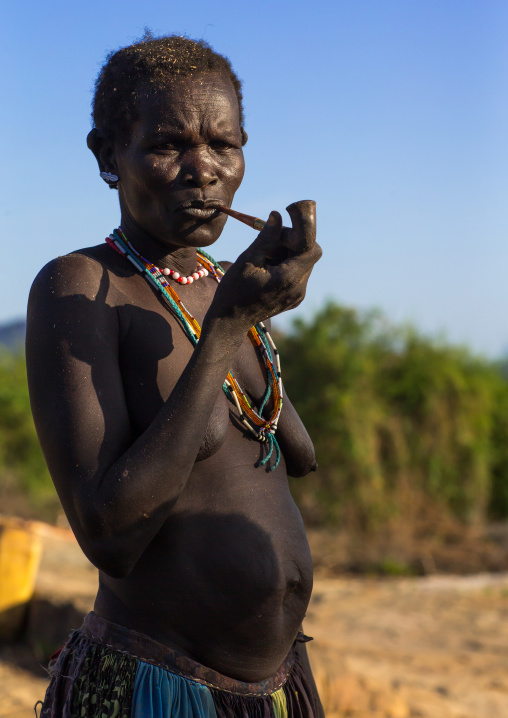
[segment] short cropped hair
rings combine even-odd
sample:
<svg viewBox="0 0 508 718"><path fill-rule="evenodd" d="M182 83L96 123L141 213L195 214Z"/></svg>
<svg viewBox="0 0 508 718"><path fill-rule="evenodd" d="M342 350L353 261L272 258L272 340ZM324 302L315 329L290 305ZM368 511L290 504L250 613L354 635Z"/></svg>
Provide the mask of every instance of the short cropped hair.
<svg viewBox="0 0 508 718"><path fill-rule="evenodd" d="M178 76L183 77L205 72L216 72L230 79L238 100L240 116L240 127L244 125L244 114L241 82L226 57L217 53L204 40L192 40L185 37L174 35L154 37L149 31L145 31L145 35L139 42L110 53L96 80L92 109L93 127L101 128L109 139L126 141L138 114L140 91L152 85L157 87Z"/></svg>

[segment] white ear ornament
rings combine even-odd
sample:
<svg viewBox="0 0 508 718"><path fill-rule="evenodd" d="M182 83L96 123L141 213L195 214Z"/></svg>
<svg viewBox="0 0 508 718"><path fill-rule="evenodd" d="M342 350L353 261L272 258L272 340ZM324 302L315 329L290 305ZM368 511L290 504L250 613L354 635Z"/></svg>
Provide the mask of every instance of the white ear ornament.
<svg viewBox="0 0 508 718"><path fill-rule="evenodd" d="M100 177L109 183L114 183L118 182L119 178L117 175L111 173L105 172L100 172Z"/></svg>

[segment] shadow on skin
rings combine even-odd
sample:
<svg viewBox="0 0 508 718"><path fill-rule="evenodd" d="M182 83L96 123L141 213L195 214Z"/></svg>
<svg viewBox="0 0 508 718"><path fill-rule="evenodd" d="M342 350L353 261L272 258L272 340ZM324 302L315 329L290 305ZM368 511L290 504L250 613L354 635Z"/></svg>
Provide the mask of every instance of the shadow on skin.
<svg viewBox="0 0 508 718"><path fill-rule="evenodd" d="M82 295L74 295L68 299L62 298L58 300L58 310L61 317L69 317L66 328L66 339L71 355L91 367L91 376L104 421L104 438L99 455L99 467L105 461L104 450L114 432L117 407L106 403L100 388L104 381L104 364L80 333L73 336L73 328L79 320L79 312L93 316L95 310L102 315L110 313L113 321L99 322L113 327L119 316L119 347L118 356L127 408L131 420L132 442L144 431L164 404L157 381L159 361L171 354L174 346L171 326L160 314L132 304L111 307L106 302L110 285L109 271L103 268L98 293L93 301ZM131 419L136 416L136 425ZM131 332L131 327L137 331Z"/></svg>
<svg viewBox="0 0 508 718"><path fill-rule="evenodd" d="M118 407L105 402L99 387L104 385L104 374L107 369L105 363L100 361L80 334L74 341L72 328L76 321L76 299L86 313L93 316L95 310L102 316L102 324L113 326L119 321L119 346L118 355L106 357L105 362L110 361L112 367L117 360L121 375L122 389L130 424L129 444L135 441L149 426L168 398L161 393L165 386L169 395L170 386L166 380L158 381L160 362L172 354L174 347L172 326L169 321L170 313L163 299L154 293L163 310L163 315L129 302L112 308L106 303L110 282L108 270L103 269L98 292L93 302L82 295L75 295L69 300L59 299L59 312L64 316L73 316L66 324L71 327L66 336L71 354L76 358L91 366L91 376L104 421L104 438L102 447L106 447L114 434L112 430L118 419L117 413ZM196 460L200 461L217 451L226 438L230 413L225 402L218 401L214 408ZM184 368L187 360L175 356L174 372L176 377ZM103 449L99 453L99 466L107 464L111 458ZM112 313L112 321L104 320L103 316Z"/></svg>
<svg viewBox="0 0 508 718"><path fill-rule="evenodd" d="M138 630L157 636L160 631L160 609L168 618L170 634L174 632L176 642L180 644L180 637L200 637L203 642L216 642L217 635L234 636L240 643L244 639L254 648L257 624L261 625L277 616L281 607L286 586L270 536L261 528L241 514L218 514L201 512L194 514L175 514L166 523L144 553L142 559L130 574L128 592L132 591L137 594L142 586L147 608L152 607L151 611L137 609L136 620L142 626ZM116 602L115 611L125 613L125 606L131 604L130 597L126 596L124 585L120 586L123 600L115 599L117 580L103 575L100 587L108 593L107 604L110 609ZM152 600L156 594L161 606L157 607ZM259 634L260 646L267 637ZM165 566L159 568L162 554ZM209 500L214 503L213 494Z"/></svg>

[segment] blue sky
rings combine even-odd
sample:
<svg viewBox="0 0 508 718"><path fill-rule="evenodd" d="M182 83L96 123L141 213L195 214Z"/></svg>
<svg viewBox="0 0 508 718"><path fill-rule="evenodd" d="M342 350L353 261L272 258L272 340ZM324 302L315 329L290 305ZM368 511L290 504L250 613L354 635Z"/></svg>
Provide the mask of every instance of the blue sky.
<svg viewBox="0 0 508 718"><path fill-rule="evenodd" d="M177 33L207 40L217 50L229 56L244 85L248 142L245 149L247 173L234 205L238 210L264 217L298 199L312 198L318 202L318 236L325 253L311 280L306 301L297 311L308 315L329 298L361 308L380 307L394 321L410 320L427 333L442 332L452 341L469 343L476 351L496 356L508 350L508 121L508 4L503 0L343 0L314 3L281 0L245 2L191 0L187 3L129 0L20 2L9 2L1 25L2 80L0 211L3 257L0 291L0 322L23 315L31 281L41 266L56 255L100 242L118 222L117 195L105 187L84 141L90 126L91 89L106 52L134 41L147 25L155 33ZM219 259L234 259L253 237L253 231L231 220L213 253Z"/></svg>

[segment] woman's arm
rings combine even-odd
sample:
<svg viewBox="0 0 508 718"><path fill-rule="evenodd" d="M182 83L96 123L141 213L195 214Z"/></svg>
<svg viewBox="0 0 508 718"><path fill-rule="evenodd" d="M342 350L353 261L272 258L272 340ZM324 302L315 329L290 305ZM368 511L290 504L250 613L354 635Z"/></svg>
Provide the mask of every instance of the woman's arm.
<svg viewBox="0 0 508 718"><path fill-rule="evenodd" d="M213 408L234 354L243 341L244 332L231 321L223 320L219 330L216 320L209 319L208 326L168 400L147 430L133 442L118 357L119 324L117 311L103 301L97 302L103 270L95 261L81 255L71 255L51 262L35 280L29 300L27 335L27 366L32 408L39 437L49 468L68 518L82 548L92 562L107 573L117 577L127 575L164 521L183 488L192 468Z"/></svg>

